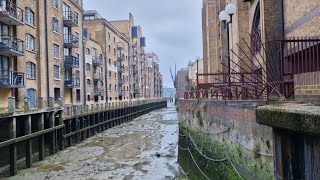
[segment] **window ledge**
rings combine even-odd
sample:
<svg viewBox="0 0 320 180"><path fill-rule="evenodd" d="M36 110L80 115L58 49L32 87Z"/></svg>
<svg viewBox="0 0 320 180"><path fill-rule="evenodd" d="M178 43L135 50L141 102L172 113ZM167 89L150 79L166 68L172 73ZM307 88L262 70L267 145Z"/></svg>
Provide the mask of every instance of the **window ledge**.
<svg viewBox="0 0 320 180"><path fill-rule="evenodd" d="M36 54L36 51L32 50L26 49L26 51L31 53Z"/></svg>
<svg viewBox="0 0 320 180"><path fill-rule="evenodd" d="M53 7L55 10L60 11L59 8L58 8L54 6Z"/></svg>
<svg viewBox="0 0 320 180"><path fill-rule="evenodd" d="M36 27L35 26L30 24L26 22L25 24L34 29L36 29Z"/></svg>

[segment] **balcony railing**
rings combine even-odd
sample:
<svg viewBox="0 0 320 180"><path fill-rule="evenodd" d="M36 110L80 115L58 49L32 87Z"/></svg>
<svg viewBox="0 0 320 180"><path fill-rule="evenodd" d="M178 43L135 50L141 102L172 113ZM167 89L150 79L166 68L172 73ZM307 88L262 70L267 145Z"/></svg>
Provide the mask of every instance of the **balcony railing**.
<svg viewBox="0 0 320 180"><path fill-rule="evenodd" d="M103 76L103 75L104 74L100 73L97 72L93 74L93 79L96 80L101 80Z"/></svg>
<svg viewBox="0 0 320 180"><path fill-rule="evenodd" d="M119 96L125 96L126 92L125 94L125 91L121 90L123 91L119 91Z"/></svg>
<svg viewBox="0 0 320 180"><path fill-rule="evenodd" d="M0 71L0 87L3 88L23 88L25 84L24 75L25 74L21 72L7 71Z"/></svg>
<svg viewBox="0 0 320 180"><path fill-rule="evenodd" d="M119 84L122 85L126 83L126 80L123 78L119 78Z"/></svg>
<svg viewBox="0 0 320 180"><path fill-rule="evenodd" d="M118 66L118 68L117 68L119 73L123 73L125 70L124 66Z"/></svg>
<svg viewBox="0 0 320 180"><path fill-rule="evenodd" d="M0 35L0 53L1 55L10 56L23 56L24 54L24 42L21 40L15 37L7 35Z"/></svg>
<svg viewBox="0 0 320 180"><path fill-rule="evenodd" d="M21 8L17 7L17 5L8 0L1 0L0 5L0 21L4 23L4 24L11 25L22 25L24 24L23 19L24 18L23 11Z"/></svg>
<svg viewBox="0 0 320 180"><path fill-rule="evenodd" d="M138 75L138 70L136 69L134 69L133 72L134 75Z"/></svg>
<svg viewBox="0 0 320 180"><path fill-rule="evenodd" d="M98 88L94 88L94 96L102 96L103 94L103 90Z"/></svg>
<svg viewBox="0 0 320 180"><path fill-rule="evenodd" d="M101 59L101 58L97 56L93 56L92 59L93 65L95 66L99 66L103 65L103 59Z"/></svg>
<svg viewBox="0 0 320 180"><path fill-rule="evenodd" d="M64 59L65 67L72 67L74 66L79 67L80 64L79 59L78 57L74 56L65 56Z"/></svg>
<svg viewBox="0 0 320 180"><path fill-rule="evenodd" d="M71 34L64 34L64 46L68 48L78 48L79 46L79 37Z"/></svg>
<svg viewBox="0 0 320 180"><path fill-rule="evenodd" d="M79 88L80 86L80 78L71 78L73 79L66 78L65 81L65 88Z"/></svg>
<svg viewBox="0 0 320 180"><path fill-rule="evenodd" d="M139 88L135 88L134 90L134 94L139 94L140 93Z"/></svg>
<svg viewBox="0 0 320 180"><path fill-rule="evenodd" d="M78 23L79 19L77 14L71 11L64 11L64 23L66 26L73 27L77 27L78 25Z"/></svg>
<svg viewBox="0 0 320 180"><path fill-rule="evenodd" d="M125 57L123 56L118 56L118 61L124 61L125 59Z"/></svg>
<svg viewBox="0 0 320 180"><path fill-rule="evenodd" d="M131 64L131 65L136 66L137 66L137 61L135 60L133 60Z"/></svg>

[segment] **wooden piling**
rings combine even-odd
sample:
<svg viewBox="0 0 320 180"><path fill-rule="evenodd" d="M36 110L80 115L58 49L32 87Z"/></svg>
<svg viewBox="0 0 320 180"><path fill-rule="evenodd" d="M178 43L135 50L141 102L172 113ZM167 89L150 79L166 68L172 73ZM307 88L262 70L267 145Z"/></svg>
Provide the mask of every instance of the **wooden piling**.
<svg viewBox="0 0 320 180"><path fill-rule="evenodd" d="M10 176L12 176L16 175L17 171L17 144L15 143L10 145L10 155L9 159L10 169ZM9 120L9 138L12 139L16 138L16 117L13 117L13 118Z"/></svg>
<svg viewBox="0 0 320 180"><path fill-rule="evenodd" d="M39 146L38 144L39 157L39 161L42 161L44 159L45 155L44 137L44 135L40 135L38 138L38 142ZM37 116L38 120L37 118L38 127L38 131L40 131L44 130L44 114L42 113Z"/></svg>
<svg viewBox="0 0 320 180"><path fill-rule="evenodd" d="M32 141L31 139L27 139L26 141L25 139L25 150L26 164L26 168L30 168L32 165ZM32 133L32 129L31 125L32 117L31 115L28 115L25 120L24 123L25 121L25 135L31 134Z"/></svg>

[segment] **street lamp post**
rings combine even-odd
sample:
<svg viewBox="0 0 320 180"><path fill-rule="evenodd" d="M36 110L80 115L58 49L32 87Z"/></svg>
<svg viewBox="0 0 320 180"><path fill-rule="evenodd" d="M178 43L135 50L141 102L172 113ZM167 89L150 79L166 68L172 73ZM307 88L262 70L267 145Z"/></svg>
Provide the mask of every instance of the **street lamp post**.
<svg viewBox="0 0 320 180"><path fill-rule="evenodd" d="M228 83L230 86L231 82L231 71L230 54L230 49L229 38L230 40L229 33L229 24L233 23L232 22L232 17L233 15L236 11L236 6L233 4L229 3L224 10L219 13L219 18L224 24L224 28L228 29L227 30L227 57L228 63L227 61L228 69Z"/></svg>

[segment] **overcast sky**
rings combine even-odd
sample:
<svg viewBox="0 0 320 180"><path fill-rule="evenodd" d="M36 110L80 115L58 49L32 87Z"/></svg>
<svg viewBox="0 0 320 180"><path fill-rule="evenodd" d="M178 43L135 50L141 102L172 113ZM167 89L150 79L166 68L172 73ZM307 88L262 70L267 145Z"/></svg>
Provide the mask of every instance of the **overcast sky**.
<svg viewBox="0 0 320 180"><path fill-rule="evenodd" d="M164 86L173 87L169 69L169 65L174 69L174 64L177 63L177 70L187 66L188 60L193 60L197 57L202 57L202 43L201 20L201 12L202 0L84 0L84 9L89 10L97 10L102 16L108 20L127 20L129 16L129 12L131 12L135 18L135 25L140 25L143 31L143 35L147 38L147 43L146 52L154 52L159 55L160 63L160 70L164 77L163 82Z"/></svg>

